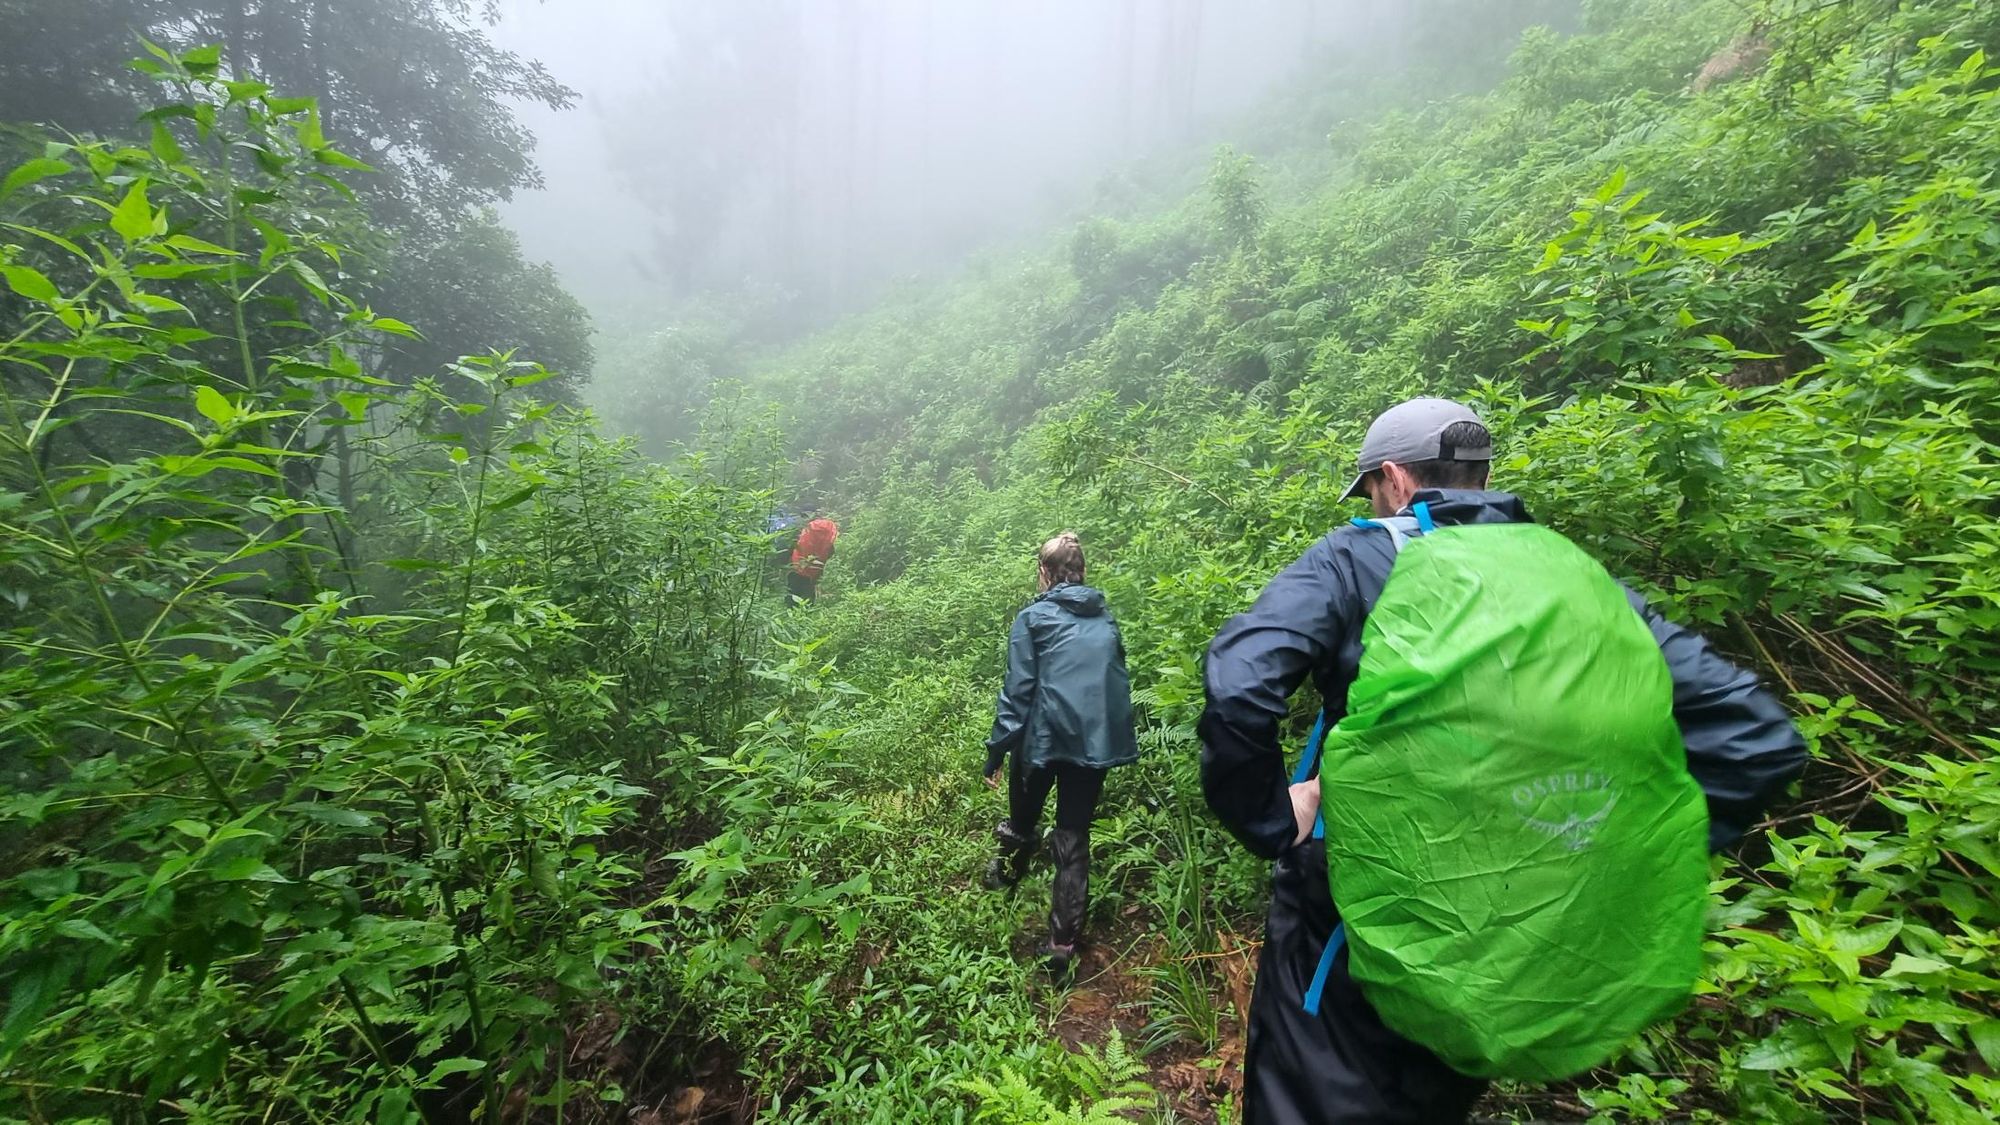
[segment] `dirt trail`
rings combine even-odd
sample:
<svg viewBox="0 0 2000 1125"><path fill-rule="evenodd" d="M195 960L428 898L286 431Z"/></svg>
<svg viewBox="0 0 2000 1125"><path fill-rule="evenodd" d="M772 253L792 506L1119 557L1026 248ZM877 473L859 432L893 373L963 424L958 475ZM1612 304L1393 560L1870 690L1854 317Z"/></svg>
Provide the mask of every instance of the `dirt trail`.
<svg viewBox="0 0 2000 1125"><path fill-rule="evenodd" d="M1135 1054L1144 1042L1153 985L1144 970L1161 964L1172 954L1133 911L1112 932L1082 946L1069 987L1047 986L1041 995L1053 1033L1072 1049L1088 1045L1101 1050L1115 1030ZM1203 957L1218 984L1217 1006L1222 1012L1219 1041L1213 1050L1184 1040L1167 1043L1143 1057L1148 1068L1140 1079L1168 1100L1176 1120L1201 1125L1223 1125L1218 1114L1227 1102L1240 1101L1244 1036L1243 1013L1247 1013L1256 944L1224 932L1218 952ZM1031 933L1017 940L1017 953L1031 957L1036 944Z"/></svg>

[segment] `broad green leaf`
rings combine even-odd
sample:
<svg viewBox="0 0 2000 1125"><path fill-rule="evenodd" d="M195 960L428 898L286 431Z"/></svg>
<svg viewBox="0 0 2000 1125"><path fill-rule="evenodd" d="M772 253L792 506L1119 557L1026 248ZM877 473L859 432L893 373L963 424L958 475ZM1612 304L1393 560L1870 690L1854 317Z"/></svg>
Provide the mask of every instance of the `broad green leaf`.
<svg viewBox="0 0 2000 1125"><path fill-rule="evenodd" d="M1976 1050L1988 1068L2000 1072L2000 1018L1986 1018L1969 1026L1968 1033Z"/></svg>
<svg viewBox="0 0 2000 1125"><path fill-rule="evenodd" d="M1812 1040L1810 1031L1789 1028L1757 1043L1738 1058L1738 1065L1747 1070L1771 1071L1793 1069L1827 1060L1830 1053L1826 1045Z"/></svg>
<svg viewBox="0 0 2000 1125"><path fill-rule="evenodd" d="M330 298L330 288L318 272L302 260L293 259L287 263L291 270L317 299L324 303Z"/></svg>
<svg viewBox="0 0 2000 1125"><path fill-rule="evenodd" d="M165 239L163 244L176 250L199 253L229 256L240 256L239 252L187 234L174 234Z"/></svg>
<svg viewBox="0 0 2000 1125"><path fill-rule="evenodd" d="M368 829L377 827L374 821L367 815L357 810L341 806L322 803L300 803L289 806L290 811L295 811L315 821L347 828Z"/></svg>
<svg viewBox="0 0 2000 1125"><path fill-rule="evenodd" d="M261 856L252 855L232 858L218 865L211 871L211 877L217 882L245 882L290 883L289 879L266 863Z"/></svg>
<svg viewBox="0 0 2000 1125"><path fill-rule="evenodd" d="M116 947L123 944L89 919L71 918L56 925L56 932L64 936L81 940L91 940Z"/></svg>
<svg viewBox="0 0 2000 1125"><path fill-rule="evenodd" d="M282 655L278 650L269 648L243 656L232 662L218 678L213 690L215 694L219 695L257 669L271 663Z"/></svg>
<svg viewBox="0 0 2000 1125"><path fill-rule="evenodd" d="M147 197L147 181L142 178L133 183L120 203L112 212L110 223L113 230L128 243L138 241L152 235L155 231L155 213Z"/></svg>
<svg viewBox="0 0 2000 1125"><path fill-rule="evenodd" d="M47 178L66 174L75 171L74 166L62 160L43 157L26 161L12 170L0 184L0 200L3 200L20 188Z"/></svg>
<svg viewBox="0 0 2000 1125"><path fill-rule="evenodd" d="M73 961L60 957L42 957L29 960L11 976L9 1002L5 1017L0 1020L0 1057L10 1056L58 999L77 967Z"/></svg>
<svg viewBox="0 0 2000 1125"><path fill-rule="evenodd" d="M131 303L136 308L148 313L177 312L192 315L191 311L181 302L153 293L134 291L130 296Z"/></svg>
<svg viewBox="0 0 2000 1125"><path fill-rule="evenodd" d="M4 278L12 291L26 299L46 303L54 303L60 299L60 294L53 282L38 270L24 265L0 265L0 276Z"/></svg>
<svg viewBox="0 0 2000 1125"><path fill-rule="evenodd" d="M487 510L491 512L498 512L508 510L524 502L535 494L542 486L538 484L531 484L491 504Z"/></svg>
<svg viewBox="0 0 2000 1125"><path fill-rule="evenodd" d="M163 123L154 121L151 131L151 148L154 155L163 162L173 164L181 162L186 158L178 143Z"/></svg>
<svg viewBox="0 0 2000 1125"><path fill-rule="evenodd" d="M378 170L374 166L329 147L322 147L313 152L314 158L319 162L326 165L354 171L374 173Z"/></svg>
<svg viewBox="0 0 2000 1125"><path fill-rule="evenodd" d="M316 109L307 114L296 126L296 133L302 146L311 152L326 148L326 143L318 113Z"/></svg>
<svg viewBox="0 0 2000 1125"><path fill-rule="evenodd" d="M253 80L231 80L223 84L229 95L229 104L234 105L238 103L257 99L271 92L272 88L267 84ZM257 152L261 163L264 158L278 159L267 149L255 145L251 147Z"/></svg>
<svg viewBox="0 0 2000 1125"><path fill-rule="evenodd" d="M558 372L542 369L507 377L506 382L509 387L517 389L527 387L557 377Z"/></svg>
<svg viewBox="0 0 2000 1125"><path fill-rule="evenodd" d="M195 397L195 405L198 412L219 426L228 424L238 416L239 411L226 397L212 387L204 385L196 388Z"/></svg>
<svg viewBox="0 0 2000 1125"><path fill-rule="evenodd" d="M445 1078L458 1074L474 1073L485 1069L486 1063L480 1060L460 1057L441 1060L431 1070L420 1085L427 1087L435 1087Z"/></svg>

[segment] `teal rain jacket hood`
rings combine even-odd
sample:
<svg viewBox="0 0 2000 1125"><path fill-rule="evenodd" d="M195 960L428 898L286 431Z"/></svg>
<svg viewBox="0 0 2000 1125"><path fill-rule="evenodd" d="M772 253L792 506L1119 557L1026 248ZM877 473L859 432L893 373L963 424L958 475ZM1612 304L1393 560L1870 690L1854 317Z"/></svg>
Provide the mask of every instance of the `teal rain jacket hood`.
<svg viewBox="0 0 2000 1125"><path fill-rule="evenodd" d="M1024 753L1023 766L1035 768L1056 762L1103 768L1132 763L1138 758L1123 642L1101 591L1085 585L1061 584L1044 593L1017 615L1010 634L1006 676L988 746L987 774L998 768L1006 753Z"/></svg>

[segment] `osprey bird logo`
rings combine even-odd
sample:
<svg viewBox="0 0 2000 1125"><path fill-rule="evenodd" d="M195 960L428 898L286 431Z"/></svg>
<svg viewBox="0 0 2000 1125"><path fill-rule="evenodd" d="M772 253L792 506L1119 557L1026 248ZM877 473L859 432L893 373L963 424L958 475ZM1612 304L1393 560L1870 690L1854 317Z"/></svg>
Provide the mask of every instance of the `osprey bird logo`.
<svg viewBox="0 0 2000 1125"><path fill-rule="evenodd" d="M1570 851L1581 851L1589 847L1617 803L1617 796L1610 778L1604 774L1589 771L1553 775L1516 787L1512 795L1517 813L1524 822L1561 843ZM1577 807L1596 805L1584 812Z"/></svg>
<svg viewBox="0 0 2000 1125"><path fill-rule="evenodd" d="M1580 851L1589 846L1598 830L1616 803L1616 797L1612 796L1594 813L1588 816L1581 816L1572 812L1563 822L1555 822L1531 816L1524 815L1523 819L1530 825L1554 838L1561 839L1571 851Z"/></svg>

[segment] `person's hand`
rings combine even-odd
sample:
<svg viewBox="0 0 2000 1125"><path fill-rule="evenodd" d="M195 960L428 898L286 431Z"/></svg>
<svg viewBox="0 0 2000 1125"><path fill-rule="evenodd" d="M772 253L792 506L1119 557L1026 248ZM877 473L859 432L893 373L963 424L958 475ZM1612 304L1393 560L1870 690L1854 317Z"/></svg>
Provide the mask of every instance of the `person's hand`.
<svg viewBox="0 0 2000 1125"><path fill-rule="evenodd" d="M1308 781L1289 786L1289 794L1297 829L1294 845L1302 843L1309 838L1320 812L1321 798L1320 778L1316 777Z"/></svg>
<svg viewBox="0 0 2000 1125"><path fill-rule="evenodd" d="M996 769L985 775L983 779L988 788L996 790L1000 787L999 777L1001 771Z"/></svg>

